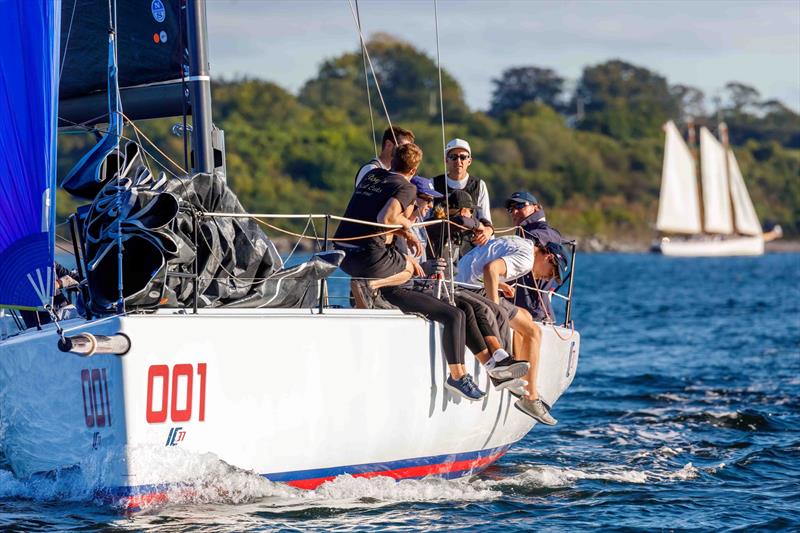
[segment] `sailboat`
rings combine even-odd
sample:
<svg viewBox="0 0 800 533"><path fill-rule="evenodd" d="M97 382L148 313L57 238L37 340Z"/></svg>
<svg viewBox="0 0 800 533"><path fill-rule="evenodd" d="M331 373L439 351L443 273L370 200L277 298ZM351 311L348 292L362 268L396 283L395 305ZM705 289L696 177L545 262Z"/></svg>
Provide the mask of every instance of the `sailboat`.
<svg viewBox="0 0 800 533"><path fill-rule="evenodd" d="M0 27L7 38L0 56L0 307L45 311L53 316L53 280L57 120L66 125L108 123L99 142L68 175L63 186L94 200L70 219L87 315L5 334L0 341L0 449L5 463L20 480L67 470L82 472L95 498L130 511L169 499L170 491L185 482L186 463L209 453L229 465L301 488L313 488L340 475L403 478L468 476L487 468L534 427L534 420L515 409L509 392L494 390L480 364L468 352L467 366L488 395L480 402L458 401L443 388L447 373L438 324L394 310L349 309L330 305L325 296L325 277L335 269L337 252L323 251L295 269L287 269L224 184L224 136L212 124L204 0L158 0L120 3L119 26L107 0L13 0L0 3ZM143 146L121 143L122 108L126 119L192 115L191 173L173 178L151 174L141 157ZM568 325L571 300L564 325L543 325L538 385L542 400L553 406L574 380L580 349L580 334ZM292 279L305 274L305 291L297 299L285 296ZM217 272L241 269L247 277L216 278ZM229 236L237 235L234 255Z"/></svg>
<svg viewBox="0 0 800 533"><path fill-rule="evenodd" d="M722 143L705 127L700 128L700 154L702 189L698 192L695 158L674 123L670 120L664 127L666 136L660 196L656 227L658 231L669 235L654 244L654 250L668 256L705 257L746 255L752 256L764 254L764 239L760 223L732 149L727 145L727 130L724 123L720 124Z"/></svg>

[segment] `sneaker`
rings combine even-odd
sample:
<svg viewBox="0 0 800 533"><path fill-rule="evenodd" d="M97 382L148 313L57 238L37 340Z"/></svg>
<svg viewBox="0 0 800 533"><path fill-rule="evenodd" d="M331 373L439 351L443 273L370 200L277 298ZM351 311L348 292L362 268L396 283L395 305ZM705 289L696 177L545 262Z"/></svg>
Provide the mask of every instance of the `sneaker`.
<svg viewBox="0 0 800 533"><path fill-rule="evenodd" d="M497 379L501 379L520 378L526 376L530 368L530 364L526 361L518 361L510 357L508 357L494 364L496 365L491 369L487 371L490 376Z"/></svg>
<svg viewBox="0 0 800 533"><path fill-rule="evenodd" d="M522 397L515 402L515 407L527 415L544 424L552 426L557 424L557 420L550 415L546 406L540 399L533 400L523 397Z"/></svg>
<svg viewBox="0 0 800 533"><path fill-rule="evenodd" d="M359 279L351 279L351 289L356 308L363 309L373 309L373 293L369 288L367 280Z"/></svg>
<svg viewBox="0 0 800 533"><path fill-rule="evenodd" d="M518 398L522 396L527 392L525 388L529 382L521 378L514 378L498 379L490 376L490 379L495 389L499 391L506 390Z"/></svg>
<svg viewBox="0 0 800 533"><path fill-rule="evenodd" d="M374 294L373 299L373 309L380 309L393 310L398 309L397 307L387 301L383 296L380 290Z"/></svg>
<svg viewBox="0 0 800 533"><path fill-rule="evenodd" d="M476 401L481 399L485 396L484 392L480 390L474 382L469 374L465 374L461 379L455 380L449 375L445 383L445 388L458 395L470 401Z"/></svg>

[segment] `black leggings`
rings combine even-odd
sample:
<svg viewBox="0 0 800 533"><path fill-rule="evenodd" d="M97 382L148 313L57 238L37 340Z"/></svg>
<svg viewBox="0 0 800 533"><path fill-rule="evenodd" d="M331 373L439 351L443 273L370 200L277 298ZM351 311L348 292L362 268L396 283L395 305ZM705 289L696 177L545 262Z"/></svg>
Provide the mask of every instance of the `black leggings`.
<svg viewBox="0 0 800 533"><path fill-rule="evenodd" d="M461 297L457 292L455 299L456 307L460 309L464 312L466 320L466 344L472 353L476 354L487 349L485 337L491 335L498 336L493 331L489 314L488 308L478 305L466 298Z"/></svg>
<svg viewBox="0 0 800 533"><path fill-rule="evenodd" d="M381 290L382 294L387 301L407 313L418 313L433 321L441 323L444 327L443 338L443 351L448 364L464 364L466 337L466 317L464 311L436 298L429 294L401 287L389 287Z"/></svg>

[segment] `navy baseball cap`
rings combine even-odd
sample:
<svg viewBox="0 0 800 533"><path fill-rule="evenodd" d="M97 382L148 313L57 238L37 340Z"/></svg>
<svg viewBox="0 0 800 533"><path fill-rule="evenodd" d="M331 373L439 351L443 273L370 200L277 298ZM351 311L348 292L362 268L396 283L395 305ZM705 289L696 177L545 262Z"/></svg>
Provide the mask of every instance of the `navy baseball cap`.
<svg viewBox="0 0 800 533"><path fill-rule="evenodd" d="M448 204L449 208L458 210L463 208L474 209L475 207L473 200L470 194L463 190L454 190L448 197Z"/></svg>
<svg viewBox="0 0 800 533"><path fill-rule="evenodd" d="M519 203L525 203L534 205L538 205L539 203L537 199L534 195L529 192L525 191L519 191L513 193L506 201L506 208L510 208L512 204Z"/></svg>
<svg viewBox="0 0 800 533"><path fill-rule="evenodd" d="M554 261L556 268L556 273L560 282L563 282L566 278L569 268L569 257L564 246L555 242L549 242L544 246L546 253L553 255Z"/></svg>
<svg viewBox="0 0 800 533"><path fill-rule="evenodd" d="M417 187L417 195L425 195L430 196L434 198L440 198L444 196L434 189L432 180L426 178L418 175L412 178L410 182Z"/></svg>

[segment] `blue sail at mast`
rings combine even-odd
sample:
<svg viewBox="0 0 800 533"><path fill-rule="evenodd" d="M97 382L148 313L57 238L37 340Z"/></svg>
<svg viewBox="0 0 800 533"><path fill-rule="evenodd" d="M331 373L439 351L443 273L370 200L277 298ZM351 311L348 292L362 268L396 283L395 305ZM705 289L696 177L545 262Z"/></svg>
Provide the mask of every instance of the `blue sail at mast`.
<svg viewBox="0 0 800 533"><path fill-rule="evenodd" d="M0 33L3 37L3 44L0 48L0 307L41 308L51 302L54 289L53 269L54 263L57 117L59 75L61 0L0 0Z"/></svg>

